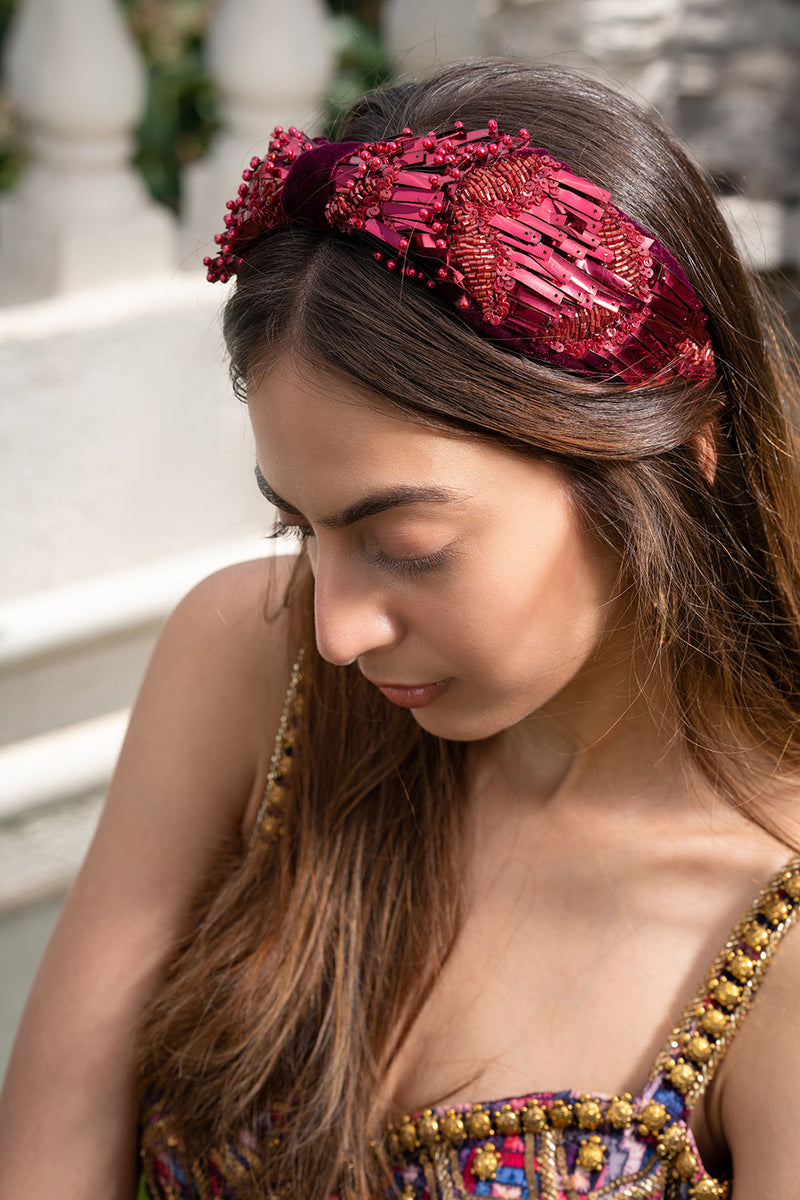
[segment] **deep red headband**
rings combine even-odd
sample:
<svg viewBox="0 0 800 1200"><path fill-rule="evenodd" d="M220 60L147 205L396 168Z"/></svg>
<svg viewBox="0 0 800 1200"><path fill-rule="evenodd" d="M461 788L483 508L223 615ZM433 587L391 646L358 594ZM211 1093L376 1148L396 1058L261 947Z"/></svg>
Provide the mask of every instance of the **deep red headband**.
<svg viewBox="0 0 800 1200"><path fill-rule="evenodd" d="M511 137L490 120L486 129L468 132L460 121L449 134L416 136L407 129L392 141L335 143L277 127L265 159L252 158L236 199L227 203L226 232L215 237L220 253L205 259L209 281L225 281L237 272L257 238L292 225L370 235L381 247L372 256L387 268L444 293L474 328L534 358L587 374L616 376L629 383L677 376L705 382L714 376L714 358L703 309L686 276L669 251L610 202L609 193L576 175L541 149L530 148L527 130Z"/></svg>

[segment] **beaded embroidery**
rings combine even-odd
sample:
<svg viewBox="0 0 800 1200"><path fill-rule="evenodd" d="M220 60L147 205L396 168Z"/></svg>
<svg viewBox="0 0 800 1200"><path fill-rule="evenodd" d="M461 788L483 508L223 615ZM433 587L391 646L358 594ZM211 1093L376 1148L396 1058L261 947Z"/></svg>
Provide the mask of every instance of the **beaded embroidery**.
<svg viewBox="0 0 800 1200"><path fill-rule="evenodd" d="M460 1200L472 1196L551 1200L726 1200L730 1183L710 1176L703 1166L689 1124L692 1110L704 1093L751 1004L779 943L800 915L800 856L793 858L760 893L731 934L659 1054L641 1094L615 1096L580 1094L570 1091L540 1093L494 1102L434 1107L406 1117L386 1134L395 1192L405 1200ZM277 1134L269 1114L227 1146L212 1149L204 1159L190 1158L174 1125L155 1099L141 1116L141 1156L149 1200L237 1200L237 1187L268 1154ZM280 837L287 784L302 708L302 651L293 667L264 795L252 837L253 847L266 846Z"/></svg>
<svg viewBox="0 0 800 1200"><path fill-rule="evenodd" d="M682 268L666 247L611 202L609 192L577 174L544 150L531 147L527 129L512 136L491 119L485 129L469 130L458 120L447 133L416 136L407 128L388 141L328 143L324 138L311 139L294 127L276 127L265 158L253 157L224 219L225 232L215 236L219 252L204 259L209 281L225 281L237 274L258 238L293 225L372 238L374 259L391 271L441 293L477 331L535 358L587 374L613 375L629 383L676 376L707 382L715 375L714 357L703 308Z"/></svg>
<svg viewBox="0 0 800 1200"><path fill-rule="evenodd" d="M303 698L300 688L304 650L301 646L293 666L278 728L262 800L254 824L250 840L251 849L259 842L277 843L282 833L285 798L285 787L289 774L303 708Z"/></svg>

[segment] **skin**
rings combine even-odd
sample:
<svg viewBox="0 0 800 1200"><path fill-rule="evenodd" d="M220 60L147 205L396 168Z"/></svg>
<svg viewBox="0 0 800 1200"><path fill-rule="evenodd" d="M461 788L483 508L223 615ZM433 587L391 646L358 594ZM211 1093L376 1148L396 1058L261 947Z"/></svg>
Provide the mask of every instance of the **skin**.
<svg viewBox="0 0 800 1200"><path fill-rule="evenodd" d="M354 662L374 682L409 685L451 681L439 698L413 715L431 733L469 741L471 759L463 879L465 919L457 944L386 1082L387 1099L396 1116L435 1102L490 1099L561 1087L604 1093L641 1090L651 1061L715 953L760 886L789 856L786 849L713 797L691 768L681 745L658 726L658 688L632 650L630 605L614 563L585 526L559 473L543 462L415 424L348 386L283 358L248 397L262 481L282 499L281 519L310 533L319 650L334 663ZM248 832L260 799L294 648L287 624L263 621L265 594L284 583L258 562L223 571L195 589L168 622L146 677L97 835L46 955L24 1020L0 1110L0 1194L36 1200L68 1194L72 1200L131 1200L135 1177L130 1041L136 1015L158 983L188 906L223 841ZM712 1172L734 1160L737 1199L782 1200L796 1191L793 1113L800 1057L795 1000L800 983L800 938L789 936L693 1124L704 1160ZM397 488L437 489L437 498L397 503ZM396 502L375 512L375 497L392 492Z"/></svg>
<svg viewBox="0 0 800 1200"><path fill-rule="evenodd" d="M547 463L416 424L348 384L282 358L249 398L262 488L281 501L281 522L305 536L314 575L317 645L333 664L354 662L371 680L412 685L452 679L445 694L413 715L428 732L471 742L471 789L464 883L466 918L458 942L385 1085L397 1117L430 1104L494 1099L565 1086L596 1093L642 1090L650 1065L718 949L757 889L788 857L787 850L717 801L691 767L682 745L658 727L659 689L634 651L629 600L618 583L618 568L579 517L564 479ZM764 1194L764 1159L750 1133L754 1095L768 1095L782 1069L752 1051L761 1024L754 1016L695 1116L693 1128L709 1170L725 1168L736 1158L737 1195ZM800 1043L785 1017L787 979L798 978L797 944L784 947L760 1000L763 1022L772 997L797 1067ZM332 518L398 486L446 489L452 499L393 506L345 526ZM773 1170L777 1197L791 1173L789 1156ZM749 1052L758 1069L736 1076L736 1054ZM748 1190L749 1170L762 1191ZM703 457L713 478L713 457Z"/></svg>

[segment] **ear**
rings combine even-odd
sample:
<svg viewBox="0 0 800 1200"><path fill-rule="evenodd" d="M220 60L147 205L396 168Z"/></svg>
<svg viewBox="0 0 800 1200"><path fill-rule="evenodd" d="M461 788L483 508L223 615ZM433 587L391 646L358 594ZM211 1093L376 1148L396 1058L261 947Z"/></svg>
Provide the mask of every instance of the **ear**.
<svg viewBox="0 0 800 1200"><path fill-rule="evenodd" d="M696 436L690 440L689 446L697 465L709 485L713 485L716 473L718 457L713 430L710 422L707 422Z"/></svg>

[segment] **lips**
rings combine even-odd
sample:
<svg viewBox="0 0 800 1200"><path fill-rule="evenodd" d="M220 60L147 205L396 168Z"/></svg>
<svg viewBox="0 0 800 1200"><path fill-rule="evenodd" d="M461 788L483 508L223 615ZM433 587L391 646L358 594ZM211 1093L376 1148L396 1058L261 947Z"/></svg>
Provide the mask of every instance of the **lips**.
<svg viewBox="0 0 800 1200"><path fill-rule="evenodd" d="M400 707L412 709L423 708L439 699L448 689L453 680L449 678L437 682L418 685L407 685L383 683L370 680L390 702Z"/></svg>

